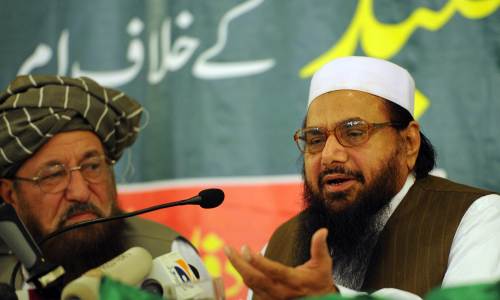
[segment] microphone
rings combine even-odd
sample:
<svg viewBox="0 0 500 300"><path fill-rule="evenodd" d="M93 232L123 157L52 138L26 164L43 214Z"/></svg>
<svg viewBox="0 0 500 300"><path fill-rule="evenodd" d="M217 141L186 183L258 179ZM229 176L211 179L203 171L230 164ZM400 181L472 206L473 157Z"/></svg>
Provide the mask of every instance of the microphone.
<svg viewBox="0 0 500 300"><path fill-rule="evenodd" d="M40 249L27 229L24 224L19 218L12 205L4 202L0 204L0 237L7 245L26 268L29 275L28 282L33 283L37 288L44 289L56 283L59 278L64 274L64 269L60 266L55 265L46 261L42 254ZM15 278L12 284L15 284Z"/></svg>
<svg viewBox="0 0 500 300"><path fill-rule="evenodd" d="M197 197L201 198L200 199L197 203L192 203L194 204L198 204L203 208L207 209L214 208L220 205L223 201L225 196L223 191L219 189L206 189L201 191Z"/></svg>
<svg viewBox="0 0 500 300"><path fill-rule="evenodd" d="M170 202L139 210L114 216L96 219L78 223L57 230L47 235L39 241L37 245L15 212L11 205L4 203L0 203L0 236L13 251L15 255L28 270L30 277L27 282L33 282L35 286L43 292L52 293L50 288L60 282L61 277L64 273L64 269L60 266L55 266L45 260L41 254L39 247L49 240L65 232L82 227L109 221L130 217L164 208L185 205L198 205L204 208L214 208L220 205L224 199L224 192L219 189L207 189L202 191L196 196L188 199ZM13 272L18 272L18 263ZM35 268L31 266L38 266Z"/></svg>
<svg viewBox="0 0 500 300"><path fill-rule="evenodd" d="M126 218L153 211L160 209L177 206L188 205L197 205L207 209L214 208L220 205L223 201L225 196L223 190L213 188L211 189L207 189L200 191L198 195L188 199L170 202L135 211L114 216L95 219L74 224L55 231L47 235L39 241L39 245L41 245L54 237L66 232L77 228L124 218Z"/></svg>
<svg viewBox="0 0 500 300"><path fill-rule="evenodd" d="M195 267L187 263L186 260L177 252L173 251L153 259L151 271L144 279L140 286L141 289L157 295L167 299L210 299L209 295L212 291L211 287L199 284L199 274Z"/></svg>
<svg viewBox="0 0 500 300"><path fill-rule="evenodd" d="M138 285L149 273L152 266L152 256L147 250L141 247L133 247L100 266L88 271L81 276L66 285L62 292L61 300L99 300L99 294L100 281L102 276L107 276L113 279L128 285Z"/></svg>

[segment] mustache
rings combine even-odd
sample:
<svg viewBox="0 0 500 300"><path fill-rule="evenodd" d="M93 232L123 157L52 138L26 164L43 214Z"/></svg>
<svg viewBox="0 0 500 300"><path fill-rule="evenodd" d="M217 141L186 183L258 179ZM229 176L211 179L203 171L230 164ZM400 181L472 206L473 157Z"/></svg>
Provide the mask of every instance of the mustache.
<svg viewBox="0 0 500 300"><path fill-rule="evenodd" d="M100 218L104 217L104 213L98 208L90 202L85 202L87 203L77 203L73 205L65 212L58 225L58 228L62 228L69 218L77 214L82 213L91 213L95 214L98 218Z"/></svg>
<svg viewBox="0 0 500 300"><path fill-rule="evenodd" d="M353 178L361 183L365 183L365 179L363 175L360 171L355 171L351 170L339 165L338 165L326 169L320 172L320 173L318 177L318 187L322 188L323 186L323 178L328 175L335 174L341 174Z"/></svg>

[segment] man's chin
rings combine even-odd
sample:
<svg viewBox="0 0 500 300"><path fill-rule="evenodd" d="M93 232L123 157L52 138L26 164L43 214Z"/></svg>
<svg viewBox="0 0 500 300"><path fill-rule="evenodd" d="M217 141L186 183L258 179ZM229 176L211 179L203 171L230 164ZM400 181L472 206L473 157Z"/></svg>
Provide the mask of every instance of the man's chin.
<svg viewBox="0 0 500 300"><path fill-rule="evenodd" d="M352 206L355 202L357 198L355 193L351 190L347 191L341 192L335 192L323 193L323 198L327 207L333 212L336 213L341 212Z"/></svg>

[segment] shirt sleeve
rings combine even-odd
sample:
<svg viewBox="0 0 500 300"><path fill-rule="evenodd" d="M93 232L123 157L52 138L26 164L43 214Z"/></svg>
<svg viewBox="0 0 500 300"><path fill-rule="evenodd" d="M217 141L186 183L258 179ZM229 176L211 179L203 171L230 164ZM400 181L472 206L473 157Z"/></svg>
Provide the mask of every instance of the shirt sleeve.
<svg viewBox="0 0 500 300"><path fill-rule="evenodd" d="M422 300L419 296L409 292L392 288L384 288L371 293L370 295L381 298L385 299L398 300ZM363 292L353 290L343 286L337 285L337 289L339 290L339 294L345 297L354 297L359 295L368 294Z"/></svg>
<svg viewBox="0 0 500 300"><path fill-rule="evenodd" d="M480 282L484 283L500 279L500 195L491 194L477 199L469 208L463 217L455 235L450 251L447 270L442 283L442 287L458 285L471 284Z"/></svg>

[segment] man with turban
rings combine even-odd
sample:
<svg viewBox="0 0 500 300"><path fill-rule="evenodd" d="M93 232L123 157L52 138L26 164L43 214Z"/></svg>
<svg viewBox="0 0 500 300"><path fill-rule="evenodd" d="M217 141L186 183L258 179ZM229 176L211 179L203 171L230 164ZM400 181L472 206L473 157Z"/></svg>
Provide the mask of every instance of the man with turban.
<svg viewBox="0 0 500 300"><path fill-rule="evenodd" d="M117 203L117 193L113 169L113 165L121 156L125 148L131 146L137 137L142 108L137 102L121 92L101 86L88 78L70 78L58 76L44 76L29 75L17 77L0 96L0 194L5 202L11 204L37 242L52 232L73 224L98 218L116 215L122 213ZM66 272L64 281L68 282L90 269L102 264L134 246L144 247L155 257L176 249L203 277L208 276L195 249L176 232L160 224L135 217L91 225L67 232L51 239L42 245L41 249L48 261L63 266ZM0 282L8 282L17 259L12 255L5 255L9 249L0 241L0 277ZM16 289L20 288L23 281L22 272L17 272Z"/></svg>
<svg viewBox="0 0 500 300"><path fill-rule="evenodd" d="M304 199L305 207L299 214L280 226L273 234L267 246L264 257L244 246L241 253L228 247L226 253L257 299L285 299L339 292L343 295L352 296L363 290L388 299L418 299L435 287L495 280L500 278L500 196L490 192L429 175L435 164L434 148L420 131L420 125L413 119L414 93L414 80L406 70L388 61L366 57L345 57L331 61L316 72L311 81L307 113L302 128L296 131L294 138L303 156Z"/></svg>

